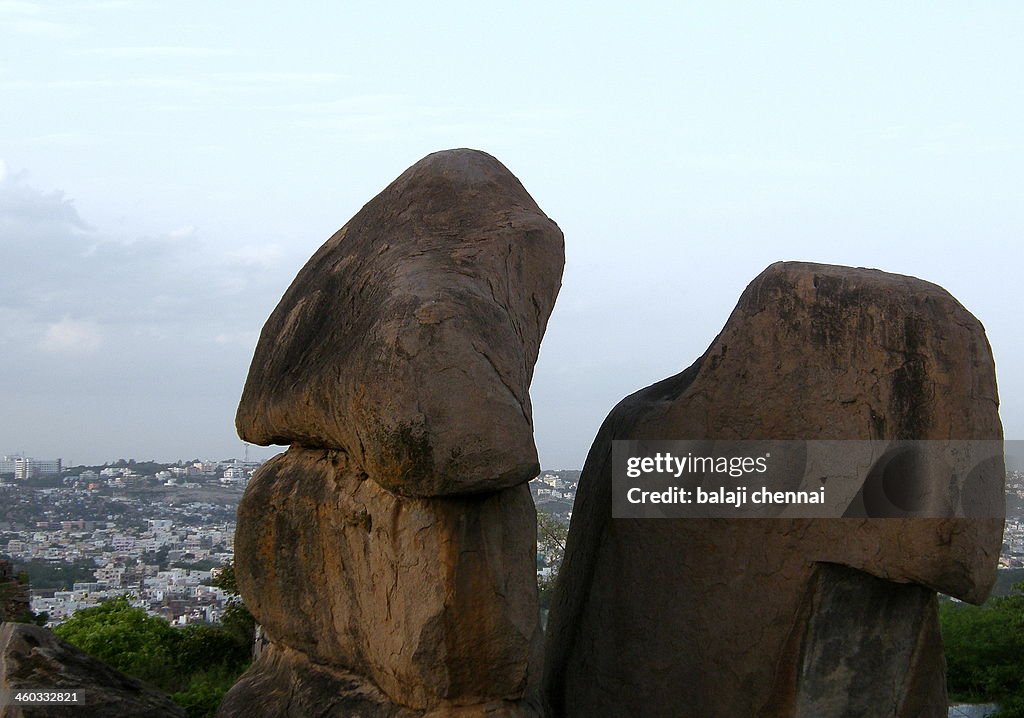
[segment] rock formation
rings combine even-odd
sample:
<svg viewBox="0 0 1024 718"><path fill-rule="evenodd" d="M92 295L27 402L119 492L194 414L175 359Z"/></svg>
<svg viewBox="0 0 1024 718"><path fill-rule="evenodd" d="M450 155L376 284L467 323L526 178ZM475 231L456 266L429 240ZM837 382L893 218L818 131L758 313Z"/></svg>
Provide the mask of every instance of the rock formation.
<svg viewBox="0 0 1024 718"><path fill-rule="evenodd" d="M870 270L800 263L777 263L751 282L719 336L690 368L621 400L604 422L587 459L579 485L566 552L549 618L543 690L553 716L831 717L871 715L921 718L946 716L943 660L937 622L935 590L977 603L984 599L994 580L1002 529L1001 519L913 518L627 520L612 518L611 441L622 439L1001 439L993 360L981 324L942 288L917 279ZM1002 506L1002 459L973 488L985 504Z"/></svg>
<svg viewBox="0 0 1024 718"><path fill-rule="evenodd" d="M22 583L14 573L12 565L7 560L0 560L0 622L22 620L30 616L30 601L27 584Z"/></svg>
<svg viewBox="0 0 1024 718"><path fill-rule="evenodd" d="M84 691L84 703L77 705L0 705L0 718L107 718L113 716L121 718L151 718L155 716L170 718L184 718L186 712L162 692L114 669L58 638L46 629L30 624L3 623L0 627L0 691L41 689L79 689Z"/></svg>
<svg viewBox="0 0 1024 718"><path fill-rule="evenodd" d="M486 699L520 694L537 632L535 514L527 486L440 500L403 498L388 492L348 463L343 452L293 448L264 465L248 489L238 517L237 559L247 604L268 634L319 663L339 666L368 677L398 703L425 708L442 698Z"/></svg>
<svg viewBox="0 0 1024 718"><path fill-rule="evenodd" d="M541 339L559 287L563 262L563 237L510 172L492 157L478 151L456 150L429 155L402 174L327 242L302 269L264 327L239 406L237 427L247 441L292 445L257 471L240 505L236 538L236 571L241 594L272 643L221 704L220 716L323 715L428 716L526 715L538 674L541 642L535 578L536 522L526 482L538 473L528 390Z"/></svg>
<svg viewBox="0 0 1024 718"><path fill-rule="evenodd" d="M264 327L244 389L236 421L241 438L257 444L290 444L343 450L383 488L408 496L443 496L508 488L530 480L538 471L528 390L540 342L559 287L564 254L560 230L539 208L516 178L493 158L480 152L460 150L432 154L411 167L368 204L319 249L297 276Z"/></svg>

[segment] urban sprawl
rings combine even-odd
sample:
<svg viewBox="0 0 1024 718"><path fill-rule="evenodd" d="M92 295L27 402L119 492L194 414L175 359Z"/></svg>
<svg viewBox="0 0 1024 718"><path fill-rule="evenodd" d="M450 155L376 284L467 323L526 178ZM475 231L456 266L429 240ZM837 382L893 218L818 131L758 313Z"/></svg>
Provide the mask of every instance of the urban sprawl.
<svg viewBox="0 0 1024 718"><path fill-rule="evenodd" d="M123 460L111 465L92 467L65 467L60 459L40 460L22 456L1 456L0 461L0 569L9 577L21 571L30 575L30 610L46 616L48 625L57 625L80 609L94 606L109 598L128 595L133 604L178 625L219 621L230 596L213 584L222 568L232 561L236 506L259 463L240 460L178 462L169 464ZM564 524L569 523L580 471L544 471L528 485L538 509ZM1008 509L1000 567L1024 569L1024 517L1024 479L1022 472L1007 473ZM556 567L556 559L540 550L537 563L539 576L548 576Z"/></svg>
<svg viewBox="0 0 1024 718"><path fill-rule="evenodd" d="M30 610L47 616L47 625L57 625L79 610L93 606L108 598L128 595L134 604L177 625L219 621L230 595L213 585L223 566L232 562L236 507L247 484L260 463L236 460L179 462L172 464L123 460L112 465L89 467L65 467L60 459L42 460L21 456L1 456L0 465L0 568L8 578L20 572L30 574ZM569 522L579 471L544 472L529 484L538 507L565 523ZM538 554L538 573L545 576L553 570L554 557Z"/></svg>

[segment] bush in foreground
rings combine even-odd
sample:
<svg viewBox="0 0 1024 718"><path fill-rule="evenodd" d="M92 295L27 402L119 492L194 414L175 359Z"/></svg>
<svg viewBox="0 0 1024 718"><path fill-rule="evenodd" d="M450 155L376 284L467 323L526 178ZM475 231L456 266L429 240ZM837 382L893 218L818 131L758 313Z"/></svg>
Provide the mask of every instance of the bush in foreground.
<svg viewBox="0 0 1024 718"><path fill-rule="evenodd" d="M235 627L195 624L176 629L164 619L147 615L143 609L132 607L126 596L106 601L96 607L80 610L54 630L58 636L117 669L151 684L172 695L175 701L187 709L191 718L212 717L222 697L251 661L251 641L245 633Z"/></svg>
<svg viewBox="0 0 1024 718"><path fill-rule="evenodd" d="M951 699L968 702L996 702L1002 707L994 718L1024 718L1024 595L1020 592L1024 584L1019 584L1010 596L994 598L981 607L947 601L943 601L940 607L940 621L947 665L947 685Z"/></svg>

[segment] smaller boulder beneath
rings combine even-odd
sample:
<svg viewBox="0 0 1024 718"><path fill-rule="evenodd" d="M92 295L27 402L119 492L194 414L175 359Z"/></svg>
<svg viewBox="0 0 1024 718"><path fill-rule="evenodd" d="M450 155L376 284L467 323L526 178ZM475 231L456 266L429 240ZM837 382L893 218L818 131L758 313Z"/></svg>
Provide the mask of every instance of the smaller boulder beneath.
<svg viewBox="0 0 1024 718"><path fill-rule="evenodd" d="M112 668L60 639L46 629L30 624L3 623L0 627L0 690L9 691L36 689L78 689L84 691L84 704L70 705L15 705L0 706L0 718L105 718L116 716L122 718L185 717L185 711L159 690Z"/></svg>
<svg viewBox="0 0 1024 718"><path fill-rule="evenodd" d="M242 597L273 644L302 652L315 663L368 677L394 703L425 710L444 704L465 705L522 700L539 662L542 639L535 582L536 540L535 509L526 485L488 494L440 499L403 498L390 493L351 464L344 452L293 448L265 463L254 476L240 504L236 540L236 573Z"/></svg>

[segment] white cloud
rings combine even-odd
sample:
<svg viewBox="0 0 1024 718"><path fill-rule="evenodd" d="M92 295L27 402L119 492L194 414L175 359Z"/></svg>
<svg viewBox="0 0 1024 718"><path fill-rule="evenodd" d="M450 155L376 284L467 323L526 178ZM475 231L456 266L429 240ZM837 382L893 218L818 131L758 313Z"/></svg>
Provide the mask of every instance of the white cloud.
<svg viewBox="0 0 1024 718"><path fill-rule="evenodd" d="M39 146L80 147L94 146L101 143L101 138L81 131L62 131L27 137L19 143L24 146L35 147Z"/></svg>
<svg viewBox="0 0 1024 718"><path fill-rule="evenodd" d="M217 334L213 339L214 342L221 345L234 345L251 351L255 346L259 337L259 331L238 331L236 332L225 332Z"/></svg>
<svg viewBox="0 0 1024 718"><path fill-rule="evenodd" d="M333 73L309 72L300 73L280 72L228 72L204 74L200 76L184 75L161 75L122 77L96 76L85 78L49 78L19 77L0 80L0 88L14 90L87 90L113 88L123 89L127 88L177 90L185 92L219 93L236 92L261 92L265 87L284 86L293 87L298 85L313 86L334 84L346 79L341 75ZM40 23L38 27L29 25L36 22L25 20L23 32L41 34L47 33L46 25L54 25L51 29L53 33L61 32L55 23Z"/></svg>
<svg viewBox="0 0 1024 718"><path fill-rule="evenodd" d="M58 39L65 39L74 36L78 34L78 30L68 25L47 20L29 19L17 20L13 25L15 31L21 34Z"/></svg>
<svg viewBox="0 0 1024 718"><path fill-rule="evenodd" d="M186 239L195 236L197 229L194 225L186 225L170 231L167 235L169 239Z"/></svg>
<svg viewBox="0 0 1024 718"><path fill-rule="evenodd" d="M110 10L123 10L137 7L141 4L132 0L99 0L95 2L81 3L81 6L89 9Z"/></svg>
<svg viewBox="0 0 1024 718"><path fill-rule="evenodd" d="M10 251L12 246L32 244L33 237L44 226L50 231L57 227L63 235L69 236L88 231L90 227L80 218L73 202L58 191L41 192L19 180L23 172L14 175L0 187L0 236L5 250Z"/></svg>
<svg viewBox="0 0 1024 718"><path fill-rule="evenodd" d="M281 248L276 245L269 244L265 245L247 245L231 251L227 253L228 258L244 265L260 267L269 269L278 265L283 255Z"/></svg>
<svg viewBox="0 0 1024 718"><path fill-rule="evenodd" d="M77 321L65 318L48 326L38 347L46 352L57 353L94 353L100 348L102 341L100 329L95 322L87 321Z"/></svg>
<svg viewBox="0 0 1024 718"><path fill-rule="evenodd" d="M279 72L246 71L242 72L224 72L213 75L214 79L228 85L269 84L280 84L293 85L297 84L314 85L331 84L344 80L345 76L337 73L329 72Z"/></svg>
<svg viewBox="0 0 1024 718"><path fill-rule="evenodd" d="M20 0L0 0L0 13L21 14L37 14L40 9L37 3Z"/></svg>
<svg viewBox="0 0 1024 718"><path fill-rule="evenodd" d="M115 58L175 57L180 58L194 57L200 58L231 55L233 50L221 48L176 46L125 46L119 47L90 48L78 54Z"/></svg>
<svg viewBox="0 0 1024 718"><path fill-rule="evenodd" d="M208 327L212 335L238 323L260 320L251 313L270 286L278 294L290 278L295 263L284 262L284 253L279 245L254 243L227 248L216 247L194 225L182 222L155 236L116 232L104 227L91 227L80 216L73 201L61 192L38 190L13 174L0 185L0 267L19 267L0 283L0 308L18 309L36 337L46 336L45 347L55 349L64 345L62 332L75 327L58 321L63 317L88 317L104 328L103 338L108 342L139 326L184 327L196 324ZM38 276L59 277L59 281L39 282Z"/></svg>
<svg viewBox="0 0 1024 718"><path fill-rule="evenodd" d="M87 79L58 79L42 80L21 78L3 81L0 86L5 89L22 89L81 90L130 87L134 88L177 89L187 90L204 89L209 86L202 80L191 80L180 77L166 76L147 77L120 78L102 77Z"/></svg>

